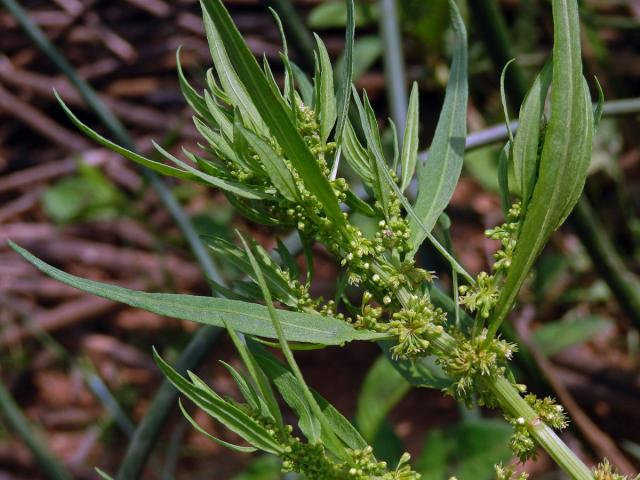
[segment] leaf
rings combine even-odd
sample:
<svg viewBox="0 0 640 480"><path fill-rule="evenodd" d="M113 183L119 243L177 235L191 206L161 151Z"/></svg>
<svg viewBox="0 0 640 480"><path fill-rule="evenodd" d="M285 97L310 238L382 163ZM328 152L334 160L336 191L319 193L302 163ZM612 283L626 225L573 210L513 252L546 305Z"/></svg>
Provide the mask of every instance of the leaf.
<svg viewBox="0 0 640 480"><path fill-rule="evenodd" d="M501 204L504 216L507 217L511 204L509 188L509 180L508 176L509 160L511 153L510 143L508 142L500 152L498 164L498 182L500 194Z"/></svg>
<svg viewBox="0 0 640 480"><path fill-rule="evenodd" d="M445 480L453 476L461 480L487 480L495 478L494 469L495 464L507 461L512 455L508 445L512 432L512 427L504 421L497 419L466 419L456 427L445 429L434 429L428 433L422 452L416 461L416 470L424 476L420 477L425 480Z"/></svg>
<svg viewBox="0 0 640 480"><path fill-rule="evenodd" d="M232 243L219 237L208 236L203 238L208 246L218 257L234 266L256 281L255 273L246 254ZM275 262L267 256L267 258L261 258L261 263L263 274L267 278L270 290L275 297L280 301L292 307L298 306L298 298L296 293L282 277ZM254 248L259 248L258 244L254 242Z"/></svg>
<svg viewBox="0 0 640 480"><path fill-rule="evenodd" d="M533 334L533 338L540 349L545 355L550 356L575 345L585 343L591 340L604 330L612 326L613 322L609 319L596 315L576 318L548 323L537 329Z"/></svg>
<svg viewBox="0 0 640 480"><path fill-rule="evenodd" d="M353 57L354 49L355 21L354 4L354 0L347 0L347 27L345 33L345 47L341 65L342 69L339 81L339 87L337 93L337 120L336 129L334 137L338 147L341 145L342 136L345 125L348 119L348 115L350 102L351 88L354 66L354 61Z"/></svg>
<svg viewBox="0 0 640 480"><path fill-rule="evenodd" d="M284 160L268 143L249 130L240 127L241 134L258 155L269 177L278 191L289 201L295 203L300 203L300 196L295 181Z"/></svg>
<svg viewBox="0 0 640 480"><path fill-rule="evenodd" d="M223 327L223 318L235 330L248 334L270 338L276 337L266 306L225 299L178 294L150 293L131 290L74 276L55 268L39 259L24 249L10 242L11 247L42 272L61 282L89 293L165 316ZM344 321L335 318L312 314L283 311L279 311L283 327L287 340L330 345L338 345L355 340L372 340L385 337L380 333L356 330Z"/></svg>
<svg viewBox="0 0 640 480"><path fill-rule="evenodd" d="M126 199L118 188L96 168L84 162L78 162L78 175L66 177L47 188L42 196L43 206L48 217L57 223L65 223L82 220L87 220L113 218L120 216L127 210Z"/></svg>
<svg viewBox="0 0 640 480"><path fill-rule="evenodd" d="M240 183L228 181L220 178L209 175L201 171L182 161L167 151L154 141L152 143L158 152L191 174L197 179L204 183L220 188L229 192L245 198L259 200L266 200L273 199L273 196L266 193L251 189Z"/></svg>
<svg viewBox="0 0 640 480"><path fill-rule="evenodd" d="M366 184L371 186L374 178L369 161L367 152L358 139L354 129L349 120L347 120L344 133L342 147L343 145L345 157L348 163L363 181Z"/></svg>
<svg viewBox="0 0 640 480"><path fill-rule="evenodd" d="M379 344L388 360L400 374L404 377L407 382L416 387L431 388L443 390L450 386L452 382L435 362L435 358L430 356L428 357L422 357L415 361L394 359L389 349L396 344L391 341L381 341Z"/></svg>
<svg viewBox="0 0 640 480"><path fill-rule="evenodd" d="M232 450L244 453L252 453L258 450L254 447L250 447L235 445L222 440L217 438L210 434L199 425L188 413L179 399L179 407L183 415L193 427L195 429L200 433L216 443Z"/></svg>
<svg viewBox="0 0 640 480"><path fill-rule="evenodd" d="M279 362L275 357L265 350L261 348L256 352L255 358L263 370L274 383L287 403L293 408L286 396L284 390L287 396L302 396L302 392L293 373L286 367ZM313 395L321 409L327 422L328 422L335 433L346 446L353 449L362 449L366 447L367 443L355 427L334 407L329 402L316 392L312 390Z"/></svg>
<svg viewBox="0 0 640 480"><path fill-rule="evenodd" d="M316 87L316 93L317 97L315 102L316 112L319 118L321 140L325 144L329 136L331 131L334 127L337 115L336 101L333 83L333 71L328 53L324 44L320 37L314 34L317 45L318 56L319 60L318 70L319 76L315 77Z"/></svg>
<svg viewBox="0 0 640 480"><path fill-rule="evenodd" d="M512 153L515 179L521 193L522 212L526 212L527 207L537 179L538 163L538 149L542 135L544 106L551 80L552 68L552 62L547 62L542 70L535 80L520 109L519 126L513 142Z"/></svg>
<svg viewBox="0 0 640 480"><path fill-rule="evenodd" d="M80 121L67 106L54 89L54 94L61 107L70 120L77 128L94 141L132 161L164 175L187 180L199 180L196 176L190 173L146 158L114 143L102 136Z"/></svg>
<svg viewBox="0 0 640 480"><path fill-rule="evenodd" d="M417 166L418 176L418 194L414 208L417 214L429 231L433 228L439 216L448 204L457 183L462 167L467 129L466 120L468 91L467 76L467 64L468 60L466 28L454 1L450 0L449 4L454 35L453 58L443 106L428 156L425 162L419 162ZM411 237L410 241L415 252L428 234L418 227L414 219L410 219Z"/></svg>
<svg viewBox="0 0 640 480"><path fill-rule="evenodd" d="M203 6L203 21L210 51L217 74L224 91L233 105L241 111L243 118L247 125L253 126L256 131L263 133L267 132L266 126L248 91L247 86L241 81L240 77L234 68L230 58L234 54L226 50L226 44L223 39L222 33L219 28L212 19L213 18ZM258 68L260 70L259 75L264 79L263 72Z"/></svg>
<svg viewBox="0 0 640 480"><path fill-rule="evenodd" d="M553 0L554 31L551 104L551 117L545 134L537 180L519 232L519 237L508 273L496 307L489 321L489 333L492 337L511 310L519 291L535 261L553 232L560 226L575 205L583 188L591 155L591 146L593 134L593 113L586 82L582 75L578 11L576 0Z"/></svg>
<svg viewBox="0 0 640 480"><path fill-rule="evenodd" d="M109 475L98 467L95 467L95 471L98 475L98 476L104 480L114 480L114 478Z"/></svg>
<svg viewBox="0 0 640 480"><path fill-rule="evenodd" d="M178 47L176 51L176 62L179 84L182 92L187 102L195 112L203 118L210 120L211 116L204 99L190 84L185 77L182 67L180 57L181 47Z"/></svg>
<svg viewBox="0 0 640 480"><path fill-rule="evenodd" d="M384 176L384 170L387 168L375 113L368 99L366 92L362 93L364 101L361 101L354 88L354 99L359 114L362 127L367 142L368 160L369 167L372 174L372 186L375 194L375 198L381 203L382 209L387 217L389 213L390 197L390 188L388 188L387 180Z"/></svg>
<svg viewBox="0 0 640 480"><path fill-rule="evenodd" d="M260 449L277 455L282 453L282 446L277 443L266 429L250 416L238 407L226 401L210 389L194 374L190 373L191 383L179 374L167 363L161 357L154 348L153 355L157 365L171 383L181 392L208 414L223 424L229 429L236 433L249 443Z"/></svg>
<svg viewBox="0 0 640 480"><path fill-rule="evenodd" d="M410 96L407 117L406 126L403 139L401 158L401 168L402 178L400 187L400 191L404 191L410 183L414 173L418 155L419 108L419 103L418 84L414 82Z"/></svg>
<svg viewBox="0 0 640 480"><path fill-rule="evenodd" d="M302 98L303 103L306 105L311 105L313 102L313 86L304 71L294 62L290 62L293 75L296 82L298 86L298 90Z"/></svg>
<svg viewBox="0 0 640 480"><path fill-rule="evenodd" d="M338 200L328 180L324 175L315 159L291 120L281 98L272 91L259 66L220 0L206 0L202 2L205 15L214 25L223 41L232 64L259 114L293 166L299 174L308 190L321 202L329 219L333 221L335 228L343 229L346 221L341 211Z"/></svg>
<svg viewBox="0 0 640 480"><path fill-rule="evenodd" d="M356 415L356 422L363 436L369 443L373 442L381 426L391 409L404 397L411 387L410 383L397 371L385 356L381 354L367 373L358 396Z"/></svg>

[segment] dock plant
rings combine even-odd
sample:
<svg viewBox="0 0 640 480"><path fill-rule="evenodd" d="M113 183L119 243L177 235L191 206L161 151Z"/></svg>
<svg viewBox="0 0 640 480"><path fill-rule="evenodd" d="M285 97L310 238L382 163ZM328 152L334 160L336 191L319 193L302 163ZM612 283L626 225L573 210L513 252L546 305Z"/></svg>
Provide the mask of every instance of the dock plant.
<svg viewBox="0 0 640 480"><path fill-rule="evenodd" d="M226 328L244 363L242 372L225 363L244 400L222 397L192 372L182 377L154 350L157 365L183 395L244 440L246 445L235 445L209 435L179 404L189 423L213 441L240 452L262 451L281 457L283 471L299 473L312 480L359 479L410 480L420 478L406 453L395 466L380 460L355 427L335 408L307 385L292 353L297 348L347 345L354 341L378 342L390 360L415 387L439 388L460 401L499 409L514 429L510 447L521 462L533 457L541 446L572 479L617 478L606 461L594 471L585 466L556 434L569 423L563 408L551 398L538 398L515 380L509 366L517 347L500 337L500 327L515 307L519 290L552 233L560 227L577 202L583 188L600 107L593 109L587 83L582 73L577 0L553 0L554 40L552 57L538 75L520 109L518 130L503 149L504 165L511 165L519 198L505 207L505 222L485 233L500 244L490 271L471 276L436 234L460 175L464 153L468 89L466 30L454 0L449 2L454 53L444 103L427 160L418 159L418 89L414 84L407 114L407 126L388 159L375 114L365 91L360 93L352 86L353 4L349 2L345 52L341 70L334 71L323 41L316 36L315 70L311 79L290 59L284 33L281 58L285 84L280 88L266 59L259 61L253 56L220 0L202 0L203 18L214 67L207 71L205 90L196 90L184 75L177 52L179 82L203 141L198 152L184 151L185 161L155 145L167 162L151 160L114 143L87 127L59 100L72 122L96 142L161 174L214 187L249 221L273 228L279 236L296 230L307 253L307 275L301 276L295 256L281 241L273 253L239 234L236 241L207 238L212 254L229 258L249 278L232 288L212 283L216 296L210 297L135 291L73 276L48 265L17 245L12 247L43 272L67 284L93 294L162 315ZM310 247L319 243L331 254L341 271L334 300L326 300L312 296L313 268ZM416 264L416 252L427 241L446 260L461 285L449 296L433 271ZM366 233L351 221L353 211L372 219L376 232ZM277 393L299 418L296 426L284 424ZM497 479L527 478L510 467L497 466ZM345 163L360 179L351 183L341 176ZM417 195L412 203L405 193L415 176ZM286 365L268 350L274 347L282 350ZM509 190L503 183L503 198L511 203Z"/></svg>

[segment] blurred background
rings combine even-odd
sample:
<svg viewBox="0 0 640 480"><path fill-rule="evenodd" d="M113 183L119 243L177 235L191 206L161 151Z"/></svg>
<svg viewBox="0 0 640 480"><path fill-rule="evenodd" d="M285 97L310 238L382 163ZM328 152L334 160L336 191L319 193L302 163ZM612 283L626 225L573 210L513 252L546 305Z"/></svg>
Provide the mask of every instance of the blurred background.
<svg viewBox="0 0 640 480"><path fill-rule="evenodd" d="M198 137L177 82L175 50L181 45L183 69L195 85L201 85L211 61L196 0L177 0L0 0L0 403L0 480L65 478L39 466L37 443L59 461L74 479L96 479L95 465L114 475L123 460L129 441L152 403L162 378L150 355L152 345L174 362L196 333L196 326L92 297L48 279L8 249L6 239L12 239L46 261L74 274L141 290L209 294L208 281L162 199L169 192L180 203L199 234L229 235L234 226L248 232L269 248L286 235L253 225L236 215L221 193L188 183L167 180L164 190L129 162L91 142L70 124L52 94L53 87L82 120L109 138L118 138L89 107L52 56L33 42L40 31L94 89L124 126L141 153L152 155L152 138L177 154L182 146L197 148ZM587 78L598 77L608 103L597 135L585 198L567 224L553 238L521 296L523 305L504 334L520 344L516 371L535 392L559 397L574 421L562 438L589 464L604 456L629 473L640 466L640 279L640 145L638 119L640 88L640 2L636 0L583 0L581 6L583 53ZM296 354L309 383L367 432L381 458L394 459L407 448L425 479L491 479L494 463L509 460L509 426L490 411L463 409L436 390L410 389L400 380L391 383L376 346L365 343ZM470 272L485 270L497 245L482 233L502 221L497 175L497 156L503 143L488 143L486 128L504 125L499 79L503 65L514 56L505 86L512 120L532 78L547 60L552 39L551 3L541 0L460 0L469 33L469 132L478 132L465 159L463 175L449 208L454 248ZM420 89L421 148L429 147L442 102L451 55L447 0L357 1L356 86L367 90L389 141L389 118L403 101L402 82L417 81ZM293 59L309 72L309 29L322 35L333 60L339 61L344 46L345 2L313 0L233 0L224 1L254 54L268 58L280 83L282 79L280 32L266 6L273 6L283 18ZM175 409L160 431L144 473L119 479L281 479L276 459L230 452L194 431ZM235 386L218 360L239 363L227 336L211 333L201 339L198 371L219 393L235 396ZM323 249L315 248L316 295L333 296L337 268ZM562 478L543 452L525 467L536 478ZM212 434L233 442L234 437L197 411L193 416ZM238 275L232 264L216 263L225 279ZM392 46L396 26L401 39L404 63ZM33 24L27 34L19 9ZM365 412L378 412L372 421Z"/></svg>

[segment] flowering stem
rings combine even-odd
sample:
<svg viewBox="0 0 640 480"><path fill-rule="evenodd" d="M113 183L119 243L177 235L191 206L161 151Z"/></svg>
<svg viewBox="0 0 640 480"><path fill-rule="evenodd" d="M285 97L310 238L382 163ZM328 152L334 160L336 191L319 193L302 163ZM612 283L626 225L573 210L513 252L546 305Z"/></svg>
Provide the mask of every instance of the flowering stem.
<svg viewBox="0 0 640 480"><path fill-rule="evenodd" d="M522 418L526 423L529 432L537 442L572 479L579 480L593 480L593 475L589 468L580 460L558 436L555 432L540 419L528 403L522 397L510 381L503 377L485 379L486 386L491 390L503 410L517 418Z"/></svg>

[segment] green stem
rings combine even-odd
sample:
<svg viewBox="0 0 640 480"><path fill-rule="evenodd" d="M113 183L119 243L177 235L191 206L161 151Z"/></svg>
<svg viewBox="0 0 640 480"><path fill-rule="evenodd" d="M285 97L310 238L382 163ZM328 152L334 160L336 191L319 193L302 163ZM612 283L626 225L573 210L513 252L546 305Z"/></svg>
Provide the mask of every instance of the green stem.
<svg viewBox="0 0 640 480"><path fill-rule="evenodd" d="M593 480L593 475L589 468L580 460L558 436L554 431L541 420L512 384L505 377L499 377L494 379L490 378L485 380L486 385L494 395L503 410L516 418L523 418L530 433L537 442L570 477L575 480Z"/></svg>
<svg viewBox="0 0 640 480"><path fill-rule="evenodd" d="M2 382L0 382L0 410L7 423L29 448L43 472L52 480L71 480L73 477L66 469L52 454L41 440L37 438L27 420L22 413L18 405L16 404L11 395Z"/></svg>
<svg viewBox="0 0 640 480"><path fill-rule="evenodd" d="M534 438L549 454L563 470L575 480L594 480L591 472L547 425L539 419L535 413L511 383L503 377L485 379L487 386L495 396L503 411L517 417L523 417L527 423L530 433ZM445 332L429 339L437 356L445 358L450 357L456 346L456 340ZM507 78L512 91L520 90L524 84L524 76L514 70L514 74ZM389 37L391 32L387 29L384 42L389 45L398 44L397 51L385 52L387 56L402 58L401 54L399 38L394 40ZM393 112L402 108L406 111L406 96L402 100L393 94L390 98ZM404 288L398 292L398 300L406 307L411 294ZM399 75L399 70L391 70L387 72L398 83L403 75ZM506 39L506 31L503 24L498 33L497 41ZM485 8L491 7L491 0L476 0L476 3ZM373 269L380 274L384 269L376 262ZM492 12L495 21L495 13L499 16L499 12ZM397 30L395 35L399 37Z"/></svg>

